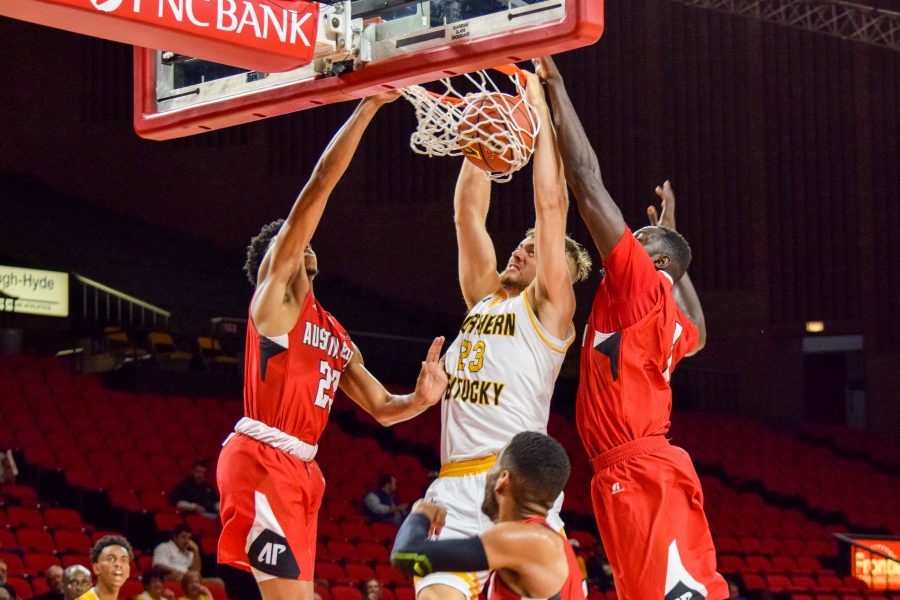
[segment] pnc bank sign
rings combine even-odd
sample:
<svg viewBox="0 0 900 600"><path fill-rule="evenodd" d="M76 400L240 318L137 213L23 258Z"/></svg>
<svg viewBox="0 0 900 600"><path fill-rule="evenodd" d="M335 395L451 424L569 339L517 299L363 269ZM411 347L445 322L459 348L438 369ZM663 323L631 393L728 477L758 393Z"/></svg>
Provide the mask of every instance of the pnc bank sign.
<svg viewBox="0 0 900 600"><path fill-rule="evenodd" d="M16 0L11 2L0 2L0 15L151 49L163 50L233 66L265 72L287 71L307 65L313 59L317 37L319 16L319 3L303 0L281 0L277 3L266 0Z"/></svg>
<svg viewBox="0 0 900 600"><path fill-rule="evenodd" d="M213 29L224 34L232 33L238 36L252 36L261 40L277 39L279 43L311 47L310 33L315 40L316 22L312 19L314 11L303 11L287 9L267 3L244 0L89 0L98 11L106 13L131 13L122 15L142 20L154 19L164 23L169 23L188 28Z"/></svg>

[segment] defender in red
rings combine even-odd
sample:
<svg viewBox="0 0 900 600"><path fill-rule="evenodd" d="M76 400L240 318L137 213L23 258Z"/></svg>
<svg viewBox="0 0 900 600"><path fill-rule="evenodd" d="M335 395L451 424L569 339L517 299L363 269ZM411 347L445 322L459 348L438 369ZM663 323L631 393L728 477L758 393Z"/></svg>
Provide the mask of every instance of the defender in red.
<svg viewBox="0 0 900 600"><path fill-rule="evenodd" d="M326 482L314 459L338 387L385 426L411 418L441 400L448 379L438 361L444 338L434 339L412 395L393 396L366 370L359 352L344 328L316 301L311 284L318 271L316 256L309 244L331 192L346 169L370 120L382 105L399 97L397 92L388 92L362 101L322 155L310 179L298 197L287 219L268 224L251 242L245 269L256 289L250 306L246 350L244 401L245 417L240 420L221 452L217 472L223 527L218 549L218 561L253 573L264 600L312 600L317 518Z"/></svg>
<svg viewBox="0 0 900 600"><path fill-rule="evenodd" d="M729 597L726 582L716 571L715 551L703 509L703 496L698 478L687 453L666 440L671 410L670 374L681 358L699 351L705 343L705 323L699 300L686 271L691 257L689 244L675 231L674 196L668 182L656 190L662 201L662 212L657 220L655 208L647 209L652 225L632 234L603 183L597 158L568 96L561 77L551 59L542 59L540 67L551 98L567 180L575 195L581 215L602 258L605 274L597 290L584 335L577 405L579 434L593 464L592 497L596 521L613 570L618 597L624 600L719 600Z"/></svg>

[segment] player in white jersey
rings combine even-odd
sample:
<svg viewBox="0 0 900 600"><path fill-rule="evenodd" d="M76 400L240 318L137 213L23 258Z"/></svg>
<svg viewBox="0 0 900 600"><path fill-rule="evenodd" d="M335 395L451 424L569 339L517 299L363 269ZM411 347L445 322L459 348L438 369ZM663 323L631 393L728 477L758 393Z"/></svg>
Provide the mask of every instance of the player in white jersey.
<svg viewBox="0 0 900 600"><path fill-rule="evenodd" d="M485 226L490 203L490 182L481 170L464 161L457 184L454 203L459 255L459 280L469 312L444 360L450 381L442 405L441 474L430 487L425 498L446 505L448 512L440 539L465 538L479 534L493 523L481 513L486 475L498 453L517 432L532 431L546 433L551 395L565 354L575 335L572 319L576 308L573 283L588 277L591 261L583 248L565 235L568 198L549 111L538 79L530 75L526 89L527 98L536 109L543 125L534 145L533 178L536 224L513 252L503 272L498 274L495 249ZM433 573L416 580L417 600L464 600L477 597L486 580L487 571L468 573Z"/></svg>

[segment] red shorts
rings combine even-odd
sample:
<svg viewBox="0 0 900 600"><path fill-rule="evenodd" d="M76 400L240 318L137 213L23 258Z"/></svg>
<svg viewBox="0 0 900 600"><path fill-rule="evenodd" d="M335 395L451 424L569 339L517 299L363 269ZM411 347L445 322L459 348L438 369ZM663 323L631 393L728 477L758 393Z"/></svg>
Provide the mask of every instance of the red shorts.
<svg viewBox="0 0 900 600"><path fill-rule="evenodd" d="M702 490L689 456L683 449L671 445L660 436L639 439L614 449L593 460L595 474L592 481L592 500L599 531L612 568L619 600L723 600L729 597L726 581L716 571L716 554L704 511Z"/></svg>
<svg viewBox="0 0 900 600"><path fill-rule="evenodd" d="M316 547L317 517L325 487L324 478L316 462L306 462L243 435L234 435L224 447L218 460L217 481L221 496L220 508L223 527L218 545L218 561L253 573L258 580L277 578L312 580Z"/></svg>

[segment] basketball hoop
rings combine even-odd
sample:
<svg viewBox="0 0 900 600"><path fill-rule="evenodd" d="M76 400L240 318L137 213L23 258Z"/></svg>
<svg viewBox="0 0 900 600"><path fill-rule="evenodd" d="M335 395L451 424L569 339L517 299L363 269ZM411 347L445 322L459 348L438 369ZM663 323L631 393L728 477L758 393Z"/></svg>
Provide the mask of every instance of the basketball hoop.
<svg viewBox="0 0 900 600"><path fill-rule="evenodd" d="M538 115L525 96L525 81L520 69L511 64L494 68L509 78L516 95L503 94L486 70L464 75L477 90L466 94L457 91L450 78L439 80L444 89L443 93L435 93L417 85L401 90L405 98L414 106L418 125L410 139L410 146L415 153L427 156L464 156L472 144L479 143L488 151L501 158L505 168L501 171L485 171L492 181L506 182L530 160L541 124Z"/></svg>

